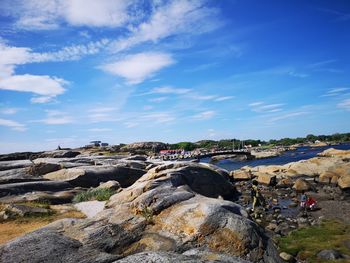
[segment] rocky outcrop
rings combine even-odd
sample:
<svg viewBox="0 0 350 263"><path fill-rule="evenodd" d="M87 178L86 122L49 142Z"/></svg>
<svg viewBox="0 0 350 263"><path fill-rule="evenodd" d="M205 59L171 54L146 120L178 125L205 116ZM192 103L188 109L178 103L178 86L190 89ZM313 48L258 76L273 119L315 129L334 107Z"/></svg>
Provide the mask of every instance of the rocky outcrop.
<svg viewBox="0 0 350 263"><path fill-rule="evenodd" d="M54 150L56 151L45 152L40 154L39 157L42 158L48 158L46 157L53 158L73 158L81 154L82 153L78 151L66 150Z"/></svg>
<svg viewBox="0 0 350 263"><path fill-rule="evenodd" d="M39 155L43 153L44 152L15 152L17 153L12 153L0 155L0 161L6 161L23 160L34 159L38 157Z"/></svg>
<svg viewBox="0 0 350 263"><path fill-rule="evenodd" d="M277 181L287 178L296 179L303 176L310 177L314 177L318 178L318 181L322 183L338 185L341 189L346 189L350 188L350 164L349 160L350 152L349 150L345 151L332 149L328 149L319 154L320 157L311 158L307 160L303 160L282 165L259 166L255 167L244 166L239 170L235 171L234 174L250 174L254 177L258 177L258 181L265 184L271 176L276 176Z"/></svg>
<svg viewBox="0 0 350 263"><path fill-rule="evenodd" d="M28 160L18 160L14 161L4 161L0 162L0 171L2 171L14 169L29 167L32 165L32 162Z"/></svg>
<svg viewBox="0 0 350 263"><path fill-rule="evenodd" d="M213 262L214 259L215 262L236 263L249 263L249 261L243 260L239 258L221 254L215 253L209 251L205 252L192 250L194 251L185 252L184 254L180 254L169 252L146 252L138 253L116 261L113 263L140 263L149 262L166 263L175 262L196 263Z"/></svg>
<svg viewBox="0 0 350 263"><path fill-rule="evenodd" d="M158 262L173 262L172 259L182 262L197 262L215 260L226 262L245 262L234 257L238 257L257 262L262 259L267 247L260 229L249 217L245 209L231 201L236 195L233 185L229 182L227 172L214 166L191 163L173 163L152 168L132 185L111 197L105 209L92 218L79 220L65 220L56 222L46 227L19 238L0 247L0 262L7 262L114 262L134 262L154 259Z"/></svg>
<svg viewBox="0 0 350 263"><path fill-rule="evenodd" d="M72 186L91 187L97 187L102 182L106 182L110 180L114 180L119 182L122 187L127 187L134 183L138 179L146 172L144 170L131 168L126 165L119 164L121 165L109 166L84 166L76 168L64 169L55 172L49 173L43 176L46 179L54 181L69 182Z"/></svg>
<svg viewBox="0 0 350 263"><path fill-rule="evenodd" d="M33 182L24 182L20 183L4 184L0 185L0 197L3 197L9 195L15 195L22 194L35 191L51 191L56 192L71 188L72 188L72 185L66 182L41 181L37 181Z"/></svg>
<svg viewBox="0 0 350 263"><path fill-rule="evenodd" d="M137 143L132 143L122 147L121 150L123 151L127 151L144 150L153 150L157 151L168 148L166 147L168 146L164 143L160 142L135 142Z"/></svg>
<svg viewBox="0 0 350 263"><path fill-rule="evenodd" d="M0 247L0 262L6 263L19 262L43 262L58 263L65 262L69 263L78 262L84 262L86 263L91 262L108 263L120 258L119 256L106 253L92 247L84 247L82 243L79 240L60 234L55 228L47 227L42 229L41 229L14 240Z"/></svg>
<svg viewBox="0 0 350 263"><path fill-rule="evenodd" d="M281 154L280 151L276 150L272 150L268 151L251 151L251 155L253 155L255 159L263 159L267 158L276 157L280 155Z"/></svg>

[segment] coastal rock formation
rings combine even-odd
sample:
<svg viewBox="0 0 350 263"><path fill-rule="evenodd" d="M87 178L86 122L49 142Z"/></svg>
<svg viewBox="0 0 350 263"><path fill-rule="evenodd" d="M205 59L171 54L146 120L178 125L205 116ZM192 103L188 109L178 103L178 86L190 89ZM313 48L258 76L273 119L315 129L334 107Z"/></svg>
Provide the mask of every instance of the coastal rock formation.
<svg viewBox="0 0 350 263"><path fill-rule="evenodd" d="M350 151L334 150L333 148L326 150L319 154L320 157L315 157L307 160L303 160L282 165L275 165L251 167L247 166L242 167L240 170L234 172L234 174L239 174L250 173L254 177L258 177L258 181L266 184L271 176L275 176L279 181L286 178L290 178L295 180L299 177L303 176L314 177L318 178L320 183L333 184L338 184L339 188L346 189L350 188L350 163L349 161Z"/></svg>
<svg viewBox="0 0 350 263"><path fill-rule="evenodd" d="M186 162L161 165L151 169L132 185L111 197L105 209L92 218L76 220L67 219L55 222L43 228L16 239L0 247L0 262L9 262L139 262L143 259L156 260L160 262L170 262L174 259L186 262L208 262L214 259L225 262L245 262L242 258L255 262L267 257L272 253L261 230L249 217L244 208L232 202L236 197L236 192L233 186L229 181L227 172L214 166ZM74 181L74 174L66 176L70 182ZM64 180L65 174L54 178ZM272 259L265 262L278 262ZM87 175L89 172L91 167L87 167Z"/></svg>
<svg viewBox="0 0 350 263"><path fill-rule="evenodd" d="M168 146L164 143L160 142L135 142L137 143L132 143L122 147L121 150L123 151L127 151L144 150L155 150L157 151L168 148L166 147Z"/></svg>
<svg viewBox="0 0 350 263"><path fill-rule="evenodd" d="M300 178L296 180L292 188L299 192L304 191L308 191L311 187L310 183L303 179Z"/></svg>
<svg viewBox="0 0 350 263"><path fill-rule="evenodd" d="M97 187L102 182L106 182L110 180L114 180L119 182L122 187L127 187L134 183L138 179L146 172L144 170L131 168L126 165L119 164L121 165L109 166L83 166L75 168L63 169L55 172L49 173L43 176L46 179L54 181L69 182L72 186L91 187Z"/></svg>

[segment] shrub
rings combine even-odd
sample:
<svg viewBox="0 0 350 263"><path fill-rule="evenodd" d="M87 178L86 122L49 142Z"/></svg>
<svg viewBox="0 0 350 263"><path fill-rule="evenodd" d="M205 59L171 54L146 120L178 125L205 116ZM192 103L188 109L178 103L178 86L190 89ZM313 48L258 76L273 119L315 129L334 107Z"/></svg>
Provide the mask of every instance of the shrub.
<svg viewBox="0 0 350 263"><path fill-rule="evenodd" d="M97 188L95 189L90 189L84 192L82 192L78 194L73 198L73 202L75 203L94 200L100 201L104 201L109 200L109 199L115 192L114 190L103 188Z"/></svg>

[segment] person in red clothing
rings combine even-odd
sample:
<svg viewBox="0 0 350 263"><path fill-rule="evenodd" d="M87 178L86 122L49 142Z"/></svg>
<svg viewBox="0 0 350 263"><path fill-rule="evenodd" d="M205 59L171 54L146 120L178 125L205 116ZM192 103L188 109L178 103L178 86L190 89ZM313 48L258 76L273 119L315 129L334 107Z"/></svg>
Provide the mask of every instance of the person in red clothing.
<svg viewBox="0 0 350 263"><path fill-rule="evenodd" d="M316 205L316 200L311 197L308 197L308 198L305 205L307 206L305 207L311 209L309 210L314 210Z"/></svg>

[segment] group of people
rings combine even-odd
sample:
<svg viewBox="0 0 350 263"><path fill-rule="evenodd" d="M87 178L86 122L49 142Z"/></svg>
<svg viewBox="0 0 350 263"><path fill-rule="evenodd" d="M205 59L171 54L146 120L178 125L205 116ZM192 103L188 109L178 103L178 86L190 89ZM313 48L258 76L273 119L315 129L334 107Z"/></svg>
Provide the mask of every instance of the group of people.
<svg viewBox="0 0 350 263"><path fill-rule="evenodd" d="M252 212L255 212L257 207L266 207L267 205L266 201L261 192L258 186L258 182L255 180L253 180L251 188L252 208ZM314 210L316 207L316 200L310 196L308 196L303 190L300 199L300 208L304 210L304 211L309 210Z"/></svg>

